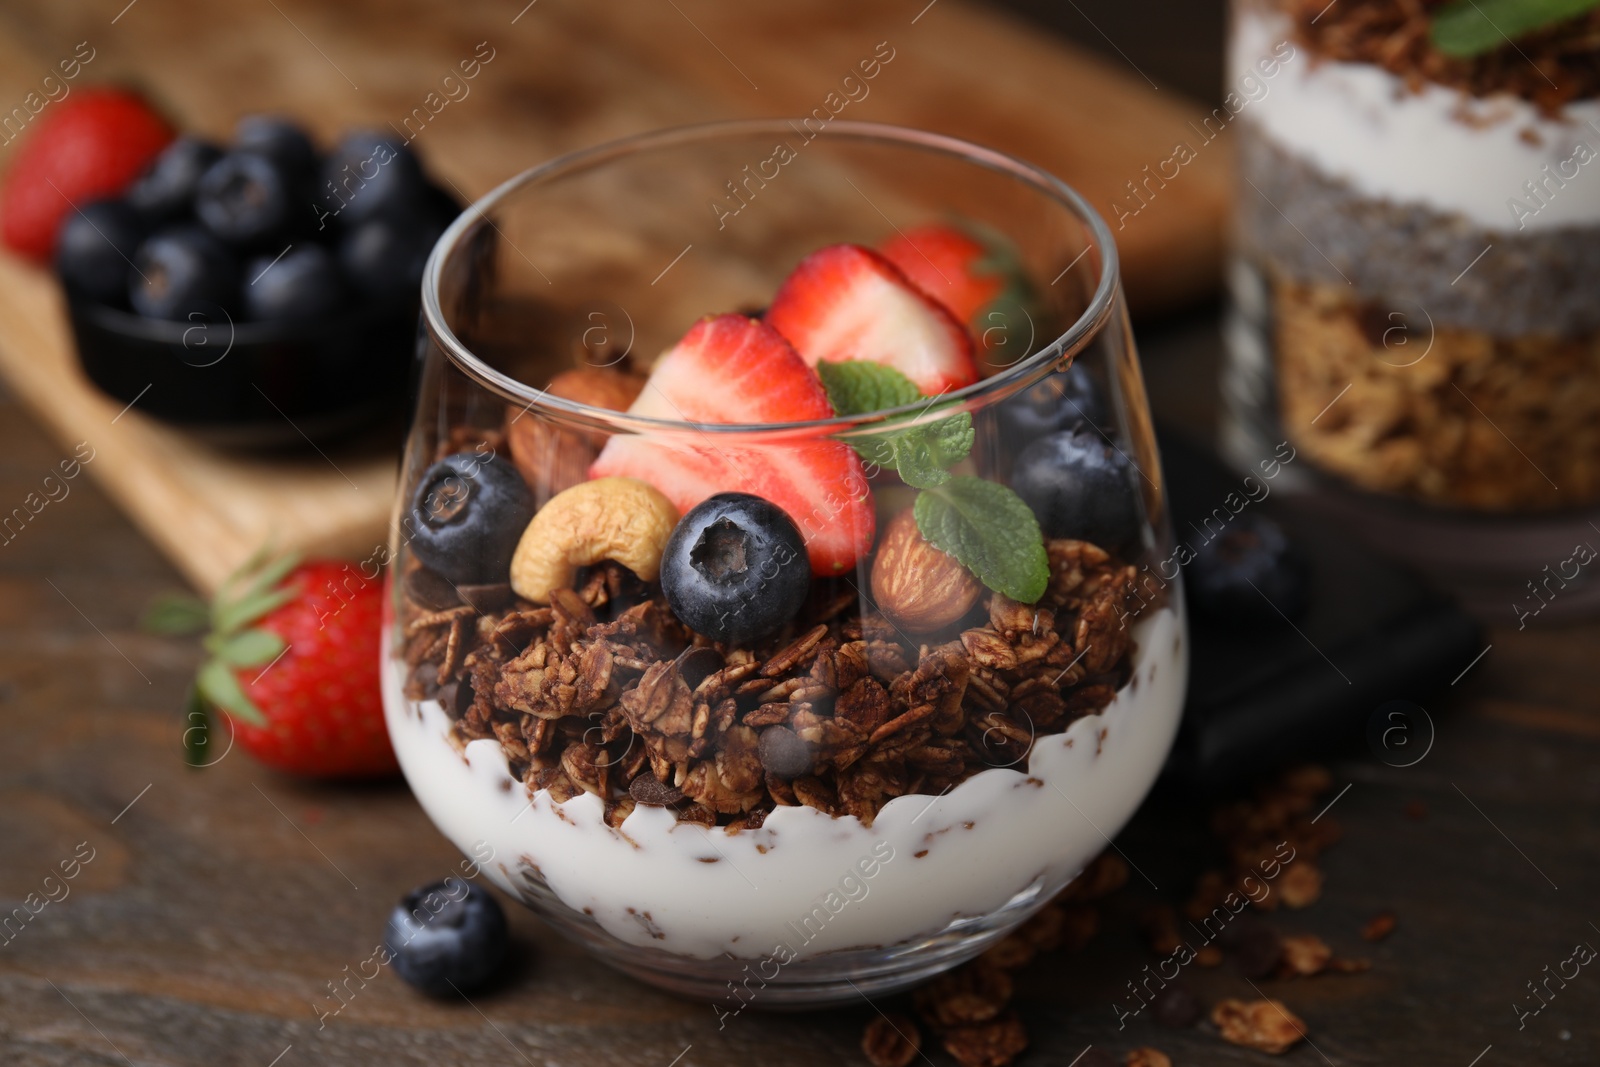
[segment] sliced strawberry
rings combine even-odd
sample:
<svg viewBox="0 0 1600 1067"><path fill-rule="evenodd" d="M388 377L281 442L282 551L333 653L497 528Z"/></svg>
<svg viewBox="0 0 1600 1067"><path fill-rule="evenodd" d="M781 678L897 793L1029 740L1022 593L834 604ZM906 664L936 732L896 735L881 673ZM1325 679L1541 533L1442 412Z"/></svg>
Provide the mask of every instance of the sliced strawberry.
<svg viewBox="0 0 1600 1067"><path fill-rule="evenodd" d="M969 235L949 225L929 224L908 230L885 243L880 253L898 268L920 291L938 301L961 322L969 323L1005 289L1007 279L993 267L988 248Z"/></svg>
<svg viewBox="0 0 1600 1067"><path fill-rule="evenodd" d="M846 443L819 439L749 444L709 433L698 435L613 435L590 469L590 476L632 476L653 484L683 512L718 492L741 491L761 495L787 512L804 534L814 574L831 575L850 569L870 548L875 530L875 510L860 458ZM658 361L631 414L715 425L805 421L830 417L833 413L818 378L782 337L762 322L734 314L704 318Z"/></svg>
<svg viewBox="0 0 1600 1067"><path fill-rule="evenodd" d="M766 315L766 321L791 343L809 365L823 361L870 361L895 367L928 395L937 395L978 381L971 338L962 323L920 290L886 258L864 247L840 244L823 248L806 257L782 284Z"/></svg>

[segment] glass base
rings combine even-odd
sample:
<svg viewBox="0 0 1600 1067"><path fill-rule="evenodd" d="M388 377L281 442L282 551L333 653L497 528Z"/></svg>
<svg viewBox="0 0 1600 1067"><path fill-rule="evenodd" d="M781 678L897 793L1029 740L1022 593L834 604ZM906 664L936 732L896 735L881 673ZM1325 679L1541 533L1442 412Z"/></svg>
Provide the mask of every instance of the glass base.
<svg viewBox="0 0 1600 1067"><path fill-rule="evenodd" d="M954 920L935 935L893 946L841 950L784 964L778 956L698 960L621 941L562 903L531 871L524 871L514 894L563 935L586 948L607 965L635 979L675 994L711 1003L719 1016L751 1010L799 1010L885 996L908 990L953 967L973 959L1047 904L1065 885L1031 884L992 914Z"/></svg>

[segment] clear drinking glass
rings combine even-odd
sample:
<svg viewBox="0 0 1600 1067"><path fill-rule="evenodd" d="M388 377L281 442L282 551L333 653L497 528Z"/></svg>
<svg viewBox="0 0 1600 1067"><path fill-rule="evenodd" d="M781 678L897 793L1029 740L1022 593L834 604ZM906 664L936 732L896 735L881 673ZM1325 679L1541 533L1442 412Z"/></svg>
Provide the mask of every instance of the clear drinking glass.
<svg viewBox="0 0 1600 1067"><path fill-rule="evenodd" d="M815 1004L901 988L974 956L1048 902L1123 827L1155 779L1179 723L1187 656L1180 588L1161 576L1173 549L1158 458L1107 227L1074 191L1026 163L949 137L871 124L748 121L664 131L569 155L517 175L469 209L438 243L424 282L424 319L395 525L385 677L388 725L409 783L434 822L502 888L614 966L649 983L741 1008ZM771 473L824 454L835 457L964 413L973 421L972 447L952 475L1014 485L1025 445L1064 428L1094 434L1116 477L1090 510L1127 510L1121 543L1100 546L1058 535L1046 540L1049 588L1033 605L989 592L938 550L883 547L917 492L874 463L797 523L867 552L836 572L812 577L797 615L760 640L718 642L677 622L646 557L655 496L584 503L589 466L606 449L643 450L661 465L633 468L688 506L672 475L686 458L715 456L738 490L790 501L796 486ZM1028 294L979 319L980 381L928 403L860 416L771 425L686 424L543 390L558 371L641 371L708 312L760 313L800 258L832 242L875 245L917 224L953 218L1011 248ZM536 604L507 585L511 547L581 564ZM476 508L493 519L438 572L432 523L450 524ZM1056 476L1049 454L1029 459L1034 483Z"/></svg>

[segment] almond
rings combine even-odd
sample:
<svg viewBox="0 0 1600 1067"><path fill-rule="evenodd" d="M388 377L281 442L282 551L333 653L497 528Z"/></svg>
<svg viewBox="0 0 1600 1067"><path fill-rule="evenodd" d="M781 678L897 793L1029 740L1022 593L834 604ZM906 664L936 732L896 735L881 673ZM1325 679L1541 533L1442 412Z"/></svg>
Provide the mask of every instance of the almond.
<svg viewBox="0 0 1600 1067"><path fill-rule="evenodd" d="M599 430L563 428L525 407L514 405L507 407L507 438L514 463L541 501L587 479L589 466L609 435ZM547 394L595 407L624 412L643 389L644 378L607 368L581 367L558 373L545 388Z"/></svg>
<svg viewBox="0 0 1600 1067"><path fill-rule="evenodd" d="M921 634L943 628L960 620L974 605L983 591L980 583L958 560L933 546L919 533L912 510L907 509L891 520L881 542L871 574L871 589L878 608L905 631Z"/></svg>
<svg viewBox="0 0 1600 1067"><path fill-rule="evenodd" d="M579 367L559 373L548 383L545 391L551 395L584 404L616 411L627 411L642 390L645 381L642 377L606 368L594 367Z"/></svg>

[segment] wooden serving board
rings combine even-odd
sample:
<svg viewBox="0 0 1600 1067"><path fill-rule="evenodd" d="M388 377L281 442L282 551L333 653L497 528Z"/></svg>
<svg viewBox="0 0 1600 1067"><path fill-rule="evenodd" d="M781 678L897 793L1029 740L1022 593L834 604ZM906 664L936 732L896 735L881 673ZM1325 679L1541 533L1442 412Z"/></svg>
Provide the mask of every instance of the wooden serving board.
<svg viewBox="0 0 1600 1067"><path fill-rule="evenodd" d="M1202 110L1187 100L1151 88L1140 76L982 7L956 0L911 0L869 5L835 0L729 5L697 0L596 5L570 0L388 4L375 0L324 5L305 0L220 5L199 0L137 0L119 13L102 0L0 8L0 102L20 101L82 41L95 51L74 85L114 79L137 83L183 127L221 138L243 112L274 111L295 115L325 141L351 126L392 126L410 134L429 169L467 199L559 152L657 127L726 118L810 113L885 41L895 58L839 116L918 126L979 141L1024 157L1067 179L1113 220L1118 203L1137 207L1127 186L1170 152ZM365 556L383 539L393 491L393 441L292 458L254 459L211 450L95 393L78 373L60 295L47 273L0 256L0 373L67 448L88 440L96 455L87 468L198 587L208 591L264 541L309 552ZM1188 165L1117 232L1130 299L1136 311L1161 310L1207 294L1216 284L1229 186L1227 147L1219 144ZM461 63L477 59L476 77L460 80ZM0 167L16 147L0 145Z"/></svg>

